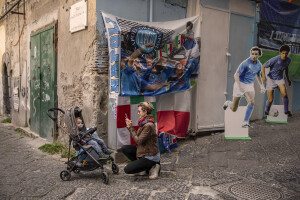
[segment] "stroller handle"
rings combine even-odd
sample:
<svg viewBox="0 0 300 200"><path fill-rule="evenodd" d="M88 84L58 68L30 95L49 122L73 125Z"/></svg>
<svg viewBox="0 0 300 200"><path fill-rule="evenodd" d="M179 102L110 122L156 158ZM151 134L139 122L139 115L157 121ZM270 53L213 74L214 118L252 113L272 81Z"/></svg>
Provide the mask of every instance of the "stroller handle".
<svg viewBox="0 0 300 200"><path fill-rule="evenodd" d="M63 113L64 115L65 113L62 109L58 108L51 108L47 110L46 113L48 116L50 118L54 121L58 120L57 119L57 117L55 117L51 116L50 112L53 112L58 110L59 111Z"/></svg>

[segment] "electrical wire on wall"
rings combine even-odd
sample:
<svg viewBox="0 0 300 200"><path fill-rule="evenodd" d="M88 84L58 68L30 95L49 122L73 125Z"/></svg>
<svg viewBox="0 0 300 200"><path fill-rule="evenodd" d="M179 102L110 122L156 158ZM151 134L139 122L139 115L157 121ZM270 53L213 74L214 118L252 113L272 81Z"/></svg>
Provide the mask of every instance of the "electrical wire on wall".
<svg viewBox="0 0 300 200"><path fill-rule="evenodd" d="M23 3L24 8L23 13L20 13L19 10L20 5L18 2L18 12L13 12L11 13L15 14L13 13L18 14L18 24L19 36L17 42L14 44L12 44L13 42L12 40L11 43L13 46L15 46L19 44L21 37L23 34L24 28L26 23L25 10L25 0ZM20 22L19 17L20 14L23 14L23 19L24 19L21 31L21 33L19 28L20 27L19 20Z"/></svg>

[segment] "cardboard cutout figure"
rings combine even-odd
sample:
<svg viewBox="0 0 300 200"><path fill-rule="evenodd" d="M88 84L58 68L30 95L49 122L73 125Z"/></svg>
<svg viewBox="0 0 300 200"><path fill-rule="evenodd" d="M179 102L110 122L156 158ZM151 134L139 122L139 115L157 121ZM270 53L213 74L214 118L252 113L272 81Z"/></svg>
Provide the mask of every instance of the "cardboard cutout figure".
<svg viewBox="0 0 300 200"><path fill-rule="evenodd" d="M286 55L288 55L290 51L290 47L288 45L285 45L281 46L279 51L280 55L277 56L272 58L265 63L262 67L262 78L265 83L266 81L266 87L268 99L266 102L265 111L265 115L269 115L270 109L273 102L274 96L274 89L278 88L278 89L283 97L284 109L284 113L290 117L292 116L291 112L288 110L288 106L289 100L288 98L286 86L284 78L284 72L289 85L290 86L291 86L291 82L289 78L288 71L289 66L291 62L291 59Z"/></svg>
<svg viewBox="0 0 300 200"><path fill-rule="evenodd" d="M261 71L262 65L258 59L262 54L262 50L257 47L252 47L250 51L250 57L243 61L237 69L236 73L234 75L235 82L233 92L233 101L226 101L223 106L223 109L226 110L228 106L233 112L237 111L241 97L245 96L248 103L245 114L244 119L241 125L244 129L250 127L249 120L251 116L252 112L254 108L254 99L255 95L254 86L254 81L256 77L261 88L261 92L264 93L265 89L261 77ZM236 122L231 122L234 123Z"/></svg>

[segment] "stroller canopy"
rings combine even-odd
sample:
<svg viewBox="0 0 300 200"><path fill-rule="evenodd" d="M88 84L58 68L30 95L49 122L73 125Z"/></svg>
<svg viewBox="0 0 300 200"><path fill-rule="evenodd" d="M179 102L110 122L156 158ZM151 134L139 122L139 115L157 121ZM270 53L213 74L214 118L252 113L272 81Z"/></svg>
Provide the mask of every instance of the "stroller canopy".
<svg viewBox="0 0 300 200"><path fill-rule="evenodd" d="M77 126L76 122L76 118L80 117L83 123L84 124L85 124L82 116L82 110L78 107L72 107L68 109L67 109L65 113L65 122L67 126L69 134L72 138L74 138L79 135L80 132Z"/></svg>

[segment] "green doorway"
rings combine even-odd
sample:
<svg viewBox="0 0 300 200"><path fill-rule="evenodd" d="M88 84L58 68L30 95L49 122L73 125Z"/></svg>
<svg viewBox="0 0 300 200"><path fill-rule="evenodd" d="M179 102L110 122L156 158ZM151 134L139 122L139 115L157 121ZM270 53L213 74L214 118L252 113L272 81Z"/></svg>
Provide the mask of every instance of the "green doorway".
<svg viewBox="0 0 300 200"><path fill-rule="evenodd" d="M31 34L30 43L30 129L42 137L50 140L54 138L55 127L54 126L54 122L47 117L46 113L47 109L55 107L56 103L57 95L57 79L55 49L55 24L53 24L36 32Z"/></svg>

